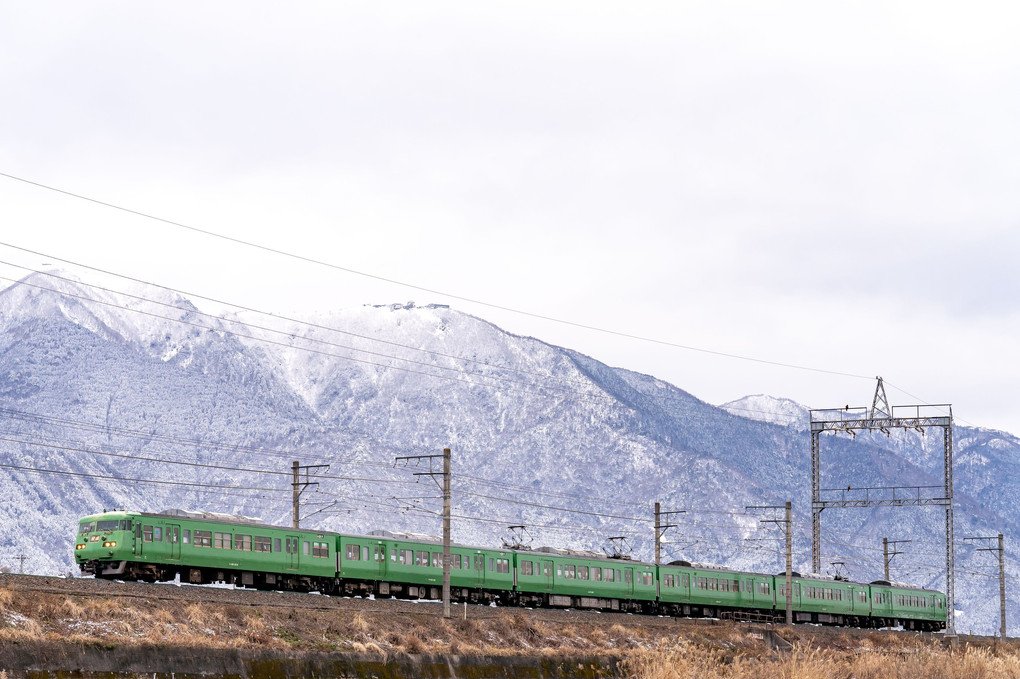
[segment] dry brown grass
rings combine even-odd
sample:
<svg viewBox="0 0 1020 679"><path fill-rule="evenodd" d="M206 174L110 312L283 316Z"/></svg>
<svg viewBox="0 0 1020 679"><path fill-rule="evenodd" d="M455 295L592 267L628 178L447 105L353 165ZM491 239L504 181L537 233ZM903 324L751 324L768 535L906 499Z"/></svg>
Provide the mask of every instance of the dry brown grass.
<svg viewBox="0 0 1020 679"><path fill-rule="evenodd" d="M749 655L729 658L721 651L682 640L659 647L632 652L624 661L626 676L641 679L1016 679L1020 679L1020 657L1015 650L998 654L988 648L968 648L952 650L933 644L923 645L919 644L873 650L863 649L855 653L814 648L798 647L788 654Z"/></svg>

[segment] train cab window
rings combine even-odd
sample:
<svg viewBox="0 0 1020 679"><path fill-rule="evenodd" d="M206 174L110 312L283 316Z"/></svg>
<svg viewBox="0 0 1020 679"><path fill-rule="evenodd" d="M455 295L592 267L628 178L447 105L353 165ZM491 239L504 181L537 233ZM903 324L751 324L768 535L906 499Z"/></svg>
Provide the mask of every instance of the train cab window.
<svg viewBox="0 0 1020 679"><path fill-rule="evenodd" d="M142 526L142 538L144 542L153 542L153 526Z"/></svg>
<svg viewBox="0 0 1020 679"><path fill-rule="evenodd" d="M97 527L98 531L103 532L118 530L122 522L116 520L97 521Z"/></svg>

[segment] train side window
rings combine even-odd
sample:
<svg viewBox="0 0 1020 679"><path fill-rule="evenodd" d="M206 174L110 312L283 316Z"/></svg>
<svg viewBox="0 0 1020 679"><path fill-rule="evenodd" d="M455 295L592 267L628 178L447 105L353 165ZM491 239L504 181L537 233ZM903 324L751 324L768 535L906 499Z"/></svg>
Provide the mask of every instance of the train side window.
<svg viewBox="0 0 1020 679"><path fill-rule="evenodd" d="M153 526L143 526L142 531L142 537L144 542L153 542Z"/></svg>
<svg viewBox="0 0 1020 679"><path fill-rule="evenodd" d="M153 527L153 542L162 542L162 531L161 527Z"/></svg>
<svg viewBox="0 0 1020 679"><path fill-rule="evenodd" d="M594 567L591 569L592 579L596 581L602 581L602 569L599 567Z"/></svg>
<svg viewBox="0 0 1020 679"><path fill-rule="evenodd" d="M279 538L274 538L273 541L273 546L272 551L275 552L279 553L281 550L281 539Z"/></svg>
<svg viewBox="0 0 1020 679"><path fill-rule="evenodd" d="M462 555L458 554L451 555L451 559L452 557L451 569L462 569Z"/></svg>
<svg viewBox="0 0 1020 679"><path fill-rule="evenodd" d="M605 568L604 571L604 575L605 581L610 582L615 582L616 580L615 574L615 570L611 568Z"/></svg>
<svg viewBox="0 0 1020 679"><path fill-rule="evenodd" d="M234 549L244 551L252 551L252 536L248 535L234 535Z"/></svg>
<svg viewBox="0 0 1020 679"><path fill-rule="evenodd" d="M433 552L432 555L432 567L437 568L442 567L441 558L441 553Z"/></svg>
<svg viewBox="0 0 1020 679"><path fill-rule="evenodd" d="M578 579L585 580L589 580L589 567L585 566L578 566Z"/></svg>
<svg viewBox="0 0 1020 679"><path fill-rule="evenodd" d="M494 565L494 559L490 557L489 560L489 572L495 572Z"/></svg>
<svg viewBox="0 0 1020 679"><path fill-rule="evenodd" d="M521 567L521 572L523 575L530 576L533 574L533 569L532 562L528 561L523 561Z"/></svg>
<svg viewBox="0 0 1020 679"><path fill-rule="evenodd" d="M484 571L484 557L480 555L475 555L474 560L474 569L477 571Z"/></svg>
<svg viewBox="0 0 1020 679"><path fill-rule="evenodd" d="M183 544L190 544L191 538L191 529L183 529L182 532L182 540Z"/></svg>
<svg viewBox="0 0 1020 679"><path fill-rule="evenodd" d="M309 541L303 541L303 554L305 555L309 555L310 553L310 546Z"/></svg>
<svg viewBox="0 0 1020 679"><path fill-rule="evenodd" d="M681 577L681 586L684 588L690 588L690 576L687 574L683 574Z"/></svg>
<svg viewBox="0 0 1020 679"><path fill-rule="evenodd" d="M633 581L633 569L626 569L624 572L624 580L625 584L631 584Z"/></svg>

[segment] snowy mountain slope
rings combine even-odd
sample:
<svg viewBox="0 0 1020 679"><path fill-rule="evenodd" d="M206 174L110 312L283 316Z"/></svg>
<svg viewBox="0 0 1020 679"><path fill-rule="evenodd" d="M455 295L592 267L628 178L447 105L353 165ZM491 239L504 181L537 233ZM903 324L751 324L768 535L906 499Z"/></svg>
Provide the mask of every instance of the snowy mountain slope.
<svg viewBox="0 0 1020 679"><path fill-rule="evenodd" d="M486 321L444 307L400 305L339 310L305 323L248 313L211 320L186 301L169 294L148 303L36 275L24 282L62 290L62 295L26 285L0 291L0 465L0 548L6 554L26 553L35 572L61 572L71 567L71 540L75 517L109 506L156 510L171 506L243 513L278 523L289 522L290 461L332 466L305 498L305 525L356 531L379 528L437 533L439 507L431 480L414 485L410 470L392 467L395 456L455 450L455 539L494 545L508 524L527 524L537 543L600 549L609 535L627 535L637 557L651 558L651 503L689 511L665 537L664 555L773 571L782 563L773 534L743 507L794 500L798 568L810 562L809 444L796 403L764 396L715 407L659 379L608 366L573 351L504 332ZM937 558L942 538L942 516L935 510L854 511L823 515L826 560L846 560L855 578L874 579L881 572L881 538L908 535L919 545L916 556L898 556L899 578L941 588L944 578ZM1016 521L1017 496L1010 468L1017 440L1007 434L957 427L958 534L991 534ZM941 446L920 435L898 439L879 436L825 441L825 478L857 487L941 483ZM958 579L961 627L998 609L987 582ZM988 572L983 555L961 549L961 569ZM150 485L136 479L154 479L178 485ZM198 484L234 487L215 491Z"/></svg>

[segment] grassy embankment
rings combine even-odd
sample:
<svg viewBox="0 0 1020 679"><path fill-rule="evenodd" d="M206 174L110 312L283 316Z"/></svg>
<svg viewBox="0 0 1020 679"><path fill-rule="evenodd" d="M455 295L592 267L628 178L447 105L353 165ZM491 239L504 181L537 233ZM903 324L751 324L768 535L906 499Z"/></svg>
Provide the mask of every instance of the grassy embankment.
<svg viewBox="0 0 1020 679"><path fill-rule="evenodd" d="M393 654L576 656L580 655L624 658L628 676L644 679L1020 679L1020 649L1011 643L995 647L964 644L954 650L922 637L879 632L820 630L808 627L780 628L779 633L793 648L783 653L772 650L755 628L732 624L678 624L675 628L616 622L591 614L578 621L546 621L524 611L501 611L489 618L444 620L429 612L410 614L328 610L300 610L159 600L86 597L57 594L32 594L0 588L0 644L40 642L109 647L127 646L277 649L282 655L292 651L312 651Z"/></svg>

